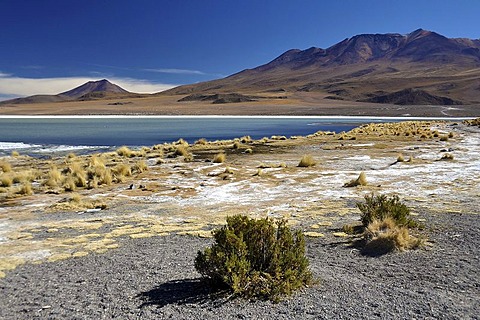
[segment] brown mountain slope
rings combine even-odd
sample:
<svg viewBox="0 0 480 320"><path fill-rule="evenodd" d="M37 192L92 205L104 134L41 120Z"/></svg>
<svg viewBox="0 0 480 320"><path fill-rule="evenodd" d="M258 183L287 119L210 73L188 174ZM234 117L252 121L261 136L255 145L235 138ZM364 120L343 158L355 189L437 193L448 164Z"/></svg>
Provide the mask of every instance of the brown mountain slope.
<svg viewBox="0 0 480 320"><path fill-rule="evenodd" d="M409 89L419 89L431 96L440 98L426 99L424 103L439 100L444 96L459 103L470 104L480 103L480 40L460 39L450 39L433 32L419 29L407 35L393 34L369 34L354 36L326 49L312 47L306 50L293 49L286 52L265 65L243 71L222 79L191 85L177 87L161 94L187 95L197 93L225 93L232 92L246 94L256 94L268 92L283 92L287 95L297 92L316 92L332 98L354 101L370 99Z"/></svg>
<svg viewBox="0 0 480 320"><path fill-rule="evenodd" d="M78 101L83 101L103 99L121 98L128 97L136 97L140 95L129 92L118 86L104 79L97 81L90 81L80 86L68 91L55 95L35 95L23 98L18 98L10 100L2 101L0 103L4 105L9 104L24 104L47 103L57 102Z"/></svg>

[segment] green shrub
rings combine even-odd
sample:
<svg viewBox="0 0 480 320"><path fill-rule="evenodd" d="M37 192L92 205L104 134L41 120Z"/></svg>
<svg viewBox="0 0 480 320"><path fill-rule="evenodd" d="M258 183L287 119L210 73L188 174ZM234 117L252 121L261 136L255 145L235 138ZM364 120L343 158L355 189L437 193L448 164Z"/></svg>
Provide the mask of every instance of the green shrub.
<svg viewBox="0 0 480 320"><path fill-rule="evenodd" d="M258 220L252 219L245 216L239 215L227 218L227 225L213 232L215 243L203 252L199 251L195 260L195 267L214 287L228 287L235 295L250 298L258 298L278 301L281 296L290 294L294 291L312 282L312 275L308 267L309 263L305 255L305 244L303 235L300 231L292 232L284 220L277 222L267 218Z"/></svg>
<svg viewBox="0 0 480 320"><path fill-rule="evenodd" d="M357 203L357 206L361 212L361 218L362 224L366 227L371 223L375 221L382 221L390 217L398 226L414 227L416 226L416 222L410 218L410 209L400 201L399 197L395 195L390 198L384 195L378 195L376 196L372 194L371 196L367 195L365 197L365 203Z"/></svg>

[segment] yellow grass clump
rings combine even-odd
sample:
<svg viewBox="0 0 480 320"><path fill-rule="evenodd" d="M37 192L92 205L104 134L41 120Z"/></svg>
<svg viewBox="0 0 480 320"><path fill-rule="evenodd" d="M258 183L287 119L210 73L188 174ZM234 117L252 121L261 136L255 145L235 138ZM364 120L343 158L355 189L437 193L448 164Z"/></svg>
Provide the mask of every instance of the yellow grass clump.
<svg viewBox="0 0 480 320"><path fill-rule="evenodd" d="M196 141L195 142L194 144L197 145L206 145L208 143L206 139L204 138L202 138Z"/></svg>
<svg viewBox="0 0 480 320"><path fill-rule="evenodd" d="M314 159L311 155L304 155L301 159L298 165L298 167L311 167L316 165L316 161Z"/></svg>
<svg viewBox="0 0 480 320"><path fill-rule="evenodd" d="M364 253L372 255L381 255L396 250L403 251L416 248L421 245L422 241L410 235L407 227L401 226L403 227L398 226L392 218L387 217L383 221L375 220L368 225L365 231L365 235L367 242L364 248Z"/></svg>
<svg viewBox="0 0 480 320"><path fill-rule="evenodd" d="M350 181L350 182L345 183L343 187L351 187L362 186L366 186L367 184L366 174L363 172L361 172L358 178Z"/></svg>
<svg viewBox="0 0 480 320"><path fill-rule="evenodd" d="M106 209L107 205L101 201L84 198L75 192L70 198L61 200L50 207L51 210L58 211L79 211L91 209Z"/></svg>
<svg viewBox="0 0 480 320"><path fill-rule="evenodd" d="M215 155L212 161L214 163L224 163L226 159L226 154L224 153L219 153Z"/></svg>
<svg viewBox="0 0 480 320"><path fill-rule="evenodd" d="M0 185L3 187L9 187L13 185L13 179L12 175L8 174L4 174L0 176Z"/></svg>
<svg viewBox="0 0 480 320"><path fill-rule="evenodd" d="M21 154L17 151L12 151L11 156L14 157L19 157L20 155Z"/></svg>
<svg viewBox="0 0 480 320"><path fill-rule="evenodd" d="M132 171L137 173L141 173L148 170L148 166L146 162L142 160L141 160L132 166Z"/></svg>
<svg viewBox="0 0 480 320"><path fill-rule="evenodd" d="M454 156L451 154L447 153L443 155L440 160L443 161L449 161L454 160Z"/></svg>
<svg viewBox="0 0 480 320"><path fill-rule="evenodd" d="M132 175L132 172L130 167L128 164L120 163L121 164L117 164L112 170L114 179L118 182L123 182L125 179L125 177L128 177Z"/></svg>
<svg viewBox="0 0 480 320"><path fill-rule="evenodd" d="M4 161L0 161L0 169L5 173L7 173L12 171L12 167L11 166L8 162Z"/></svg>
<svg viewBox="0 0 480 320"><path fill-rule="evenodd" d="M133 157L134 155L133 151L131 149L126 146L119 147L116 151L119 156L126 157Z"/></svg>
<svg viewBox="0 0 480 320"><path fill-rule="evenodd" d="M87 175L83 167L80 163L76 162L74 162L70 164L70 165L67 169L67 176L70 176L73 180L77 188L78 187L86 187L87 185Z"/></svg>
<svg viewBox="0 0 480 320"><path fill-rule="evenodd" d="M47 174L46 180L44 184L45 185L53 188L57 187L61 184L63 179L62 174L57 168L56 166L51 166Z"/></svg>
<svg viewBox="0 0 480 320"><path fill-rule="evenodd" d="M189 155L189 153L186 146L182 144L176 146L174 153L175 156L179 156L188 157Z"/></svg>
<svg viewBox="0 0 480 320"><path fill-rule="evenodd" d="M24 195L31 195L33 194L33 190L32 185L30 182L25 182L21 187L17 194Z"/></svg>

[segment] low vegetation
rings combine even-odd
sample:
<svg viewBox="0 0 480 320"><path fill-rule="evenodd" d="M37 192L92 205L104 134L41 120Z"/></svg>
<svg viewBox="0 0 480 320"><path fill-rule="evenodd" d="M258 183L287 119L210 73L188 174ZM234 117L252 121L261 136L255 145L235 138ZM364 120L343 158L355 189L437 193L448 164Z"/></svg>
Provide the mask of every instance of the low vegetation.
<svg viewBox="0 0 480 320"><path fill-rule="evenodd" d="M419 227L418 223L410 217L410 209L400 201L399 196L388 197L384 195L376 195L365 195L365 203L357 203L357 206L361 212L361 220L364 230L363 234L364 242L363 252L372 255L378 255L397 250L403 251L404 250L416 248L422 244L422 240L410 235L409 229Z"/></svg>
<svg viewBox="0 0 480 320"><path fill-rule="evenodd" d="M301 159L298 165L298 167L311 167L316 165L316 161L314 159L311 155L304 155Z"/></svg>
<svg viewBox="0 0 480 320"><path fill-rule="evenodd" d="M209 248L198 252L195 262L195 267L208 281L211 285L217 288L228 288L234 295L250 298L270 299L277 302L283 295L288 295L312 282L312 275L309 269L309 262L305 255L305 244L303 235L300 231L292 232L284 220L276 222L268 218L257 220L238 215L227 218L227 225L213 232L215 243Z"/></svg>
<svg viewBox="0 0 480 320"><path fill-rule="evenodd" d="M368 184L366 176L367 175L363 172L361 172L358 177L357 179L354 179L344 184L343 187L352 187L361 186L365 186Z"/></svg>
<svg viewBox="0 0 480 320"><path fill-rule="evenodd" d="M224 153L219 153L215 155L212 161L214 163L224 163L226 159L226 154Z"/></svg>

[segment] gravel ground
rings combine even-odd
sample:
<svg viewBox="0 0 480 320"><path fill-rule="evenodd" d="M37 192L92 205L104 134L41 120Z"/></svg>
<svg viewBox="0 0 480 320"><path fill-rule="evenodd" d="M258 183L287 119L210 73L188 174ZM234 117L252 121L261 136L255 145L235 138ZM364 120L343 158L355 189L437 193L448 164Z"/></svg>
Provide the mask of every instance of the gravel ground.
<svg viewBox="0 0 480 320"><path fill-rule="evenodd" d="M23 265L8 273L6 278L1 279L0 319L201 319L396 319L480 319L479 230L478 215L435 214L426 216L429 238L434 243L433 248L373 257L362 256L359 251L345 246L340 238L326 237L307 240L307 252L313 272L320 282L277 304L266 301L250 302L240 299L213 298L201 283L192 263L197 251L208 245L212 240L186 236L155 237L144 239L122 239L120 248L103 254L92 254L84 257L49 263Z"/></svg>

